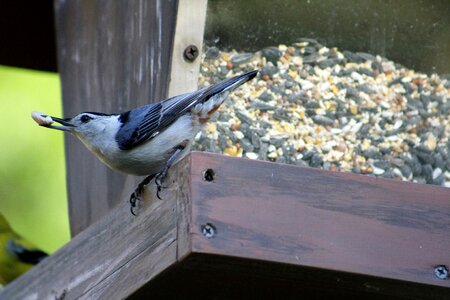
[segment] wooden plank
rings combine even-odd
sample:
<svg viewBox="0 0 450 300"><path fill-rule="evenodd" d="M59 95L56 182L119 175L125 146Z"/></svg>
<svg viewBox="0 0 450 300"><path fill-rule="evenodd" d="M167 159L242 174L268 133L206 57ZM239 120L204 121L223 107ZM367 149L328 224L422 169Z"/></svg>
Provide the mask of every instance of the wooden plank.
<svg viewBox="0 0 450 300"><path fill-rule="evenodd" d="M124 111L135 107L166 98L168 88L172 43L176 20L177 0L165 0L145 1L139 0L121 1L89 0L73 1L55 0L55 7L59 70L61 78L64 107L64 115L68 117L83 111L97 111L109 113ZM131 184L125 186L125 175L111 171L90 154L79 141L72 137L67 137L66 144L67 178L70 220L72 235L76 235L91 224L105 215L122 199L116 196L131 193L138 179L134 177L126 181Z"/></svg>
<svg viewBox="0 0 450 300"><path fill-rule="evenodd" d="M199 74L203 42L203 38L206 16L207 4L207 0L179 0L176 26L172 53L173 53L171 66L169 92L169 97L192 91L197 89ZM187 61L183 55L185 48L190 45L195 45L198 49L198 57L193 61Z"/></svg>
<svg viewBox="0 0 450 300"><path fill-rule="evenodd" d="M450 281L437 279L434 274L434 266L441 264L450 265L450 237L448 233L450 226L450 189L440 187L388 180L358 175L234 158L211 154L193 153L191 174L192 186L192 246L193 252L292 264L298 266L331 270L444 287L450 287ZM207 239L202 234L202 226L209 223L216 228L215 237ZM202 180L202 171L212 168L216 173L214 181L209 182ZM382 290L383 286L372 286Z"/></svg>
<svg viewBox="0 0 450 300"><path fill-rule="evenodd" d="M178 257L186 257L186 234L181 234L179 228L189 228L182 222L187 222L185 206L177 204L178 199L184 199L189 193L188 159L179 163L172 171L168 182L172 182L171 186L165 190L165 197L163 202L155 197L155 185L151 184L145 195L146 199L139 211L138 218L130 214L128 203L122 203L108 215L75 237L72 241L15 281L6 286L0 293L0 299L65 299L124 299L161 272L178 261Z"/></svg>
<svg viewBox="0 0 450 300"><path fill-rule="evenodd" d="M248 299L269 298L282 294L287 299L297 299L299 293L311 300L321 296L331 297L337 293L351 297L364 296L364 299L446 299L450 291L450 281L437 279L434 275L434 265L449 264L450 189L392 181L357 175L234 158L211 154L195 152L171 168L161 200L155 198L155 184L149 185L137 217L130 216L128 203L123 202L107 216L78 235L68 244L23 276L6 287L0 294L0 299L46 299L50 298L79 299L103 299L150 296L159 298L184 297L191 294L200 297L236 298L240 295ZM211 238L206 237L202 230L206 223L215 228ZM204 172L207 168L216 172L212 181L204 181Z"/></svg>

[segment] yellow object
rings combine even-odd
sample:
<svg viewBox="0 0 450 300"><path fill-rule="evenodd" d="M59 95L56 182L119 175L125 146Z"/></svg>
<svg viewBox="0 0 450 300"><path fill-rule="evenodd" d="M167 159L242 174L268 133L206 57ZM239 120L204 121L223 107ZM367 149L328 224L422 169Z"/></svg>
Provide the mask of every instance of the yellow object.
<svg viewBox="0 0 450 300"><path fill-rule="evenodd" d="M230 147L225 148L223 152L228 155L233 156L241 156L242 154L242 149L240 149L236 146L234 145L228 146Z"/></svg>
<svg viewBox="0 0 450 300"><path fill-rule="evenodd" d="M4 216L0 212L0 284L4 285L18 277L24 273L47 256L47 254L39 250L30 242L22 238L12 230Z"/></svg>
<svg viewBox="0 0 450 300"><path fill-rule="evenodd" d="M3 146L0 152L0 211L5 215L15 231L48 253L52 253L70 240L70 234L67 203L65 173L63 136L59 134L49 134L43 131L30 117L30 112L39 108L50 114L62 115L62 107L58 74L53 73L0 66L0 100L3 116L0 120L0 142Z"/></svg>

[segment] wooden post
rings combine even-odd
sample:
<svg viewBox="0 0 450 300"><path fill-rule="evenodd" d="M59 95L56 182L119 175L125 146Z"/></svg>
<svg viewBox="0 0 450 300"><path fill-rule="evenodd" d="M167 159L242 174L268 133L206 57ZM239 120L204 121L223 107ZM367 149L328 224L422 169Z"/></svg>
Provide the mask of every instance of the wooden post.
<svg viewBox="0 0 450 300"><path fill-rule="evenodd" d="M142 105L164 99L167 95L171 64L171 53L177 13L178 0L130 1L113 1L91 0L71 1L55 0L59 71L61 77L64 113L67 118L83 111L97 111L109 113L121 112ZM118 202L126 201L125 196L131 193L138 178L134 177L129 178L126 185L126 176L110 170L89 153L79 141L72 137L66 137L67 180L71 229L72 235L77 234L94 222L107 214Z"/></svg>
<svg viewBox="0 0 450 300"><path fill-rule="evenodd" d="M178 7L177 20L172 53L173 53L170 74L169 97L196 90L198 83L202 50L204 30L206 17L207 4L207 0L179 0ZM198 51L197 58L192 61L187 60L184 56L184 50L191 45L197 47Z"/></svg>
<svg viewBox="0 0 450 300"><path fill-rule="evenodd" d="M298 299L299 295L304 299L321 299L341 297L347 299L447 299L450 292L450 281L436 278L435 271L437 265L450 265L450 235L450 189L357 175L194 152L172 168L160 201L155 197L155 184L149 185L137 217L131 216L127 203L122 203L107 216L78 235L68 244L20 278L9 285L0 294L0 299L120 299L129 297L136 299L169 299L192 298Z"/></svg>

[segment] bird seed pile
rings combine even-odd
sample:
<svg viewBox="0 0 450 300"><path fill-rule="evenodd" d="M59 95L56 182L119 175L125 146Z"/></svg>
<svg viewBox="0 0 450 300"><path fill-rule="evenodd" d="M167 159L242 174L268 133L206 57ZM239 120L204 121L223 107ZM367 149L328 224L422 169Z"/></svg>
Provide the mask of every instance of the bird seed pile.
<svg viewBox="0 0 450 300"><path fill-rule="evenodd" d="M429 76L404 67L383 57L328 48L311 39L302 39L290 46L267 47L255 53L224 52L214 47L206 49L202 59L199 86L203 87L246 71L260 69L258 76L233 92L210 123L196 138L195 149L255 159L357 173L394 179L439 185L450 187L450 123L450 81L433 74Z"/></svg>

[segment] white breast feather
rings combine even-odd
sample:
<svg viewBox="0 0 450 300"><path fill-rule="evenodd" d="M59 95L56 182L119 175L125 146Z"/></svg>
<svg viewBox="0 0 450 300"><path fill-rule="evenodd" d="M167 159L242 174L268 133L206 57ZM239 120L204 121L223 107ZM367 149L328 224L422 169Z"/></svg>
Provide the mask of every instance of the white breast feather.
<svg viewBox="0 0 450 300"><path fill-rule="evenodd" d="M166 162L171 155L170 151L179 145L188 138L191 142L200 128L193 122L191 115L188 114L179 118L178 120L158 135L149 141L130 150L119 150L108 158L108 165L115 169L126 173L138 175L147 175L159 172L162 170ZM190 149L190 143L189 143L180 159L186 155Z"/></svg>

